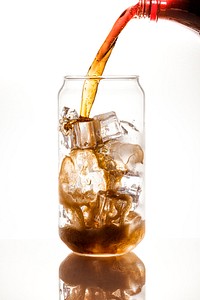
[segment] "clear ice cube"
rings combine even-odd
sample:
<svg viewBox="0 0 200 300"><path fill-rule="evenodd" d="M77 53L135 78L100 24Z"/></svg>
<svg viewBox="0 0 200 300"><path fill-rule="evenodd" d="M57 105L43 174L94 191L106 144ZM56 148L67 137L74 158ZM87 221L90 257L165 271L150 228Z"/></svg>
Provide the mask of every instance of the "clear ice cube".
<svg viewBox="0 0 200 300"><path fill-rule="evenodd" d="M74 163L72 159L68 156L66 156L63 160L61 165L59 177L59 185L61 189L64 193L73 192L76 186L77 176L75 169Z"/></svg>
<svg viewBox="0 0 200 300"><path fill-rule="evenodd" d="M115 112L111 111L111 112L106 113L94 116L94 120L98 120L100 123L100 134L103 142L105 142L111 139L114 139L120 137L123 133L123 131L119 121Z"/></svg>
<svg viewBox="0 0 200 300"><path fill-rule="evenodd" d="M123 193L127 193L130 195L131 195L133 203L134 203L134 207L135 209L138 205L140 196L142 189L142 183L143 185L142 177L131 172L125 174L121 179L119 187L119 191Z"/></svg>
<svg viewBox="0 0 200 300"><path fill-rule="evenodd" d="M118 154L125 165L130 161L128 160L130 160L132 164L138 163L138 162L142 163L143 161L143 153L142 149L139 145L127 143L123 143L116 141L111 147L111 151L115 152L113 153L118 153Z"/></svg>
<svg viewBox="0 0 200 300"><path fill-rule="evenodd" d="M121 225L125 222L126 218L126 217L129 213L132 207L132 197L128 194L119 193L112 191L99 191L96 198L96 204L93 211L95 224L96 224L96 227L101 227L107 225L113 224L117 225Z"/></svg>
<svg viewBox="0 0 200 300"><path fill-rule="evenodd" d="M61 112L61 117L64 121L78 119L78 114L76 110L71 108L65 107L64 106Z"/></svg>
<svg viewBox="0 0 200 300"><path fill-rule="evenodd" d="M135 168L135 164L144 162L143 161L143 151L141 147L139 145L127 143L123 143L117 140L111 140L107 142L102 146L98 148L98 153L106 158L107 157L109 157L114 163L115 167L117 170L126 171L131 171ZM104 159L102 156L102 162Z"/></svg>
<svg viewBox="0 0 200 300"><path fill-rule="evenodd" d="M71 148L74 149L79 148L77 149L82 149L95 148L97 144L96 129L97 125L95 121L94 123L94 120L89 120L87 121L83 121L77 122L73 124L72 129L70 134L71 144Z"/></svg>
<svg viewBox="0 0 200 300"><path fill-rule="evenodd" d="M140 131L138 130L134 124L126 121L122 121L121 119L120 123L123 131L123 135L120 139L120 141L135 144L139 144L141 145L143 141L142 140L142 135Z"/></svg>
<svg viewBox="0 0 200 300"><path fill-rule="evenodd" d="M64 148L62 152L64 153L66 152L65 149L71 149L71 139L70 137L71 133L71 129L72 125L78 118L78 114L75 109L72 109L67 107L63 107L63 108L60 115L59 124L59 130L62 134L61 142L61 146Z"/></svg>
<svg viewBox="0 0 200 300"><path fill-rule="evenodd" d="M92 150L87 149L83 150L72 150L70 157L68 156L65 157L62 163L60 172L59 179L61 187L66 193L69 192L73 195L73 193L79 192L79 194L89 192L87 191L92 191L96 193L100 190L105 190L106 188L105 171L99 168L97 159L95 155Z"/></svg>
<svg viewBox="0 0 200 300"><path fill-rule="evenodd" d="M67 136L69 132L69 129L71 129L72 125L78 118L78 112L77 114L76 110L68 108L69 107L63 107L62 111L60 115L59 124L60 124L59 129L65 137L66 136Z"/></svg>

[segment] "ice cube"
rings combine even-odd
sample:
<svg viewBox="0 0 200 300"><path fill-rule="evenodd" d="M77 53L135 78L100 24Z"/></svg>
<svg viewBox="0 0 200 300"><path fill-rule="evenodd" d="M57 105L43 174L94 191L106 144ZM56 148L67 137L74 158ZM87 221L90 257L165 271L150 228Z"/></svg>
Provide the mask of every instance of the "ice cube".
<svg viewBox="0 0 200 300"><path fill-rule="evenodd" d="M78 112L77 114L76 110L66 107L63 107L63 108L60 115L62 117L59 120L59 125L60 123L59 130L63 133L61 134L66 135L68 134L68 130L71 129L72 125L78 118Z"/></svg>
<svg viewBox="0 0 200 300"><path fill-rule="evenodd" d="M121 159L125 165L130 161L133 164L138 163L142 163L143 161L143 153L142 148L138 145L137 144L123 143L117 141L112 145L111 150L111 151L116 152L118 153L121 158Z"/></svg>
<svg viewBox="0 0 200 300"><path fill-rule="evenodd" d="M71 147L71 142L70 133L72 126L72 125L78 118L78 114L75 109L72 109L67 107L63 107L63 108L60 115L59 124L59 130L62 134L63 138L61 138L61 146L64 146L64 148L62 152L65 153L65 148L68 149L72 148Z"/></svg>
<svg viewBox="0 0 200 300"><path fill-rule="evenodd" d="M111 139L114 139L120 137L123 133L123 131L119 121L115 112L111 111L111 112L106 113L94 116L94 120L98 120L100 123L100 134L103 142L105 142Z"/></svg>
<svg viewBox="0 0 200 300"><path fill-rule="evenodd" d="M96 223L97 227L101 227L107 223L107 213L110 211L109 206L109 201L106 201L106 192L102 191L99 191L96 198L96 204L94 208L94 215L95 225Z"/></svg>
<svg viewBox="0 0 200 300"><path fill-rule="evenodd" d="M123 193L127 193L130 195L131 195L133 203L134 203L134 208L138 207L139 199L142 189L143 181L141 176L134 174L136 173L129 172L122 177L119 186L119 191Z"/></svg>
<svg viewBox="0 0 200 300"><path fill-rule="evenodd" d="M92 118L91 120L83 121L79 121L73 124L72 129L70 134L71 144L71 148L74 149L80 149L95 148L98 142L98 140L96 136L97 124Z"/></svg>
<svg viewBox="0 0 200 300"><path fill-rule="evenodd" d="M63 135L63 140L61 140L61 146L63 146L63 148L62 153L66 154L64 153L68 154L68 152L65 152L65 149L69 149L67 150L71 149L71 141L70 134L69 131L67 135Z"/></svg>
<svg viewBox="0 0 200 300"><path fill-rule="evenodd" d="M80 182L80 186L84 191L92 190L96 193L100 190L106 190L105 171L100 168L99 169L98 161L93 151L88 149L86 150L77 150L72 152L71 156L74 162L76 171L78 175Z"/></svg>
<svg viewBox="0 0 200 300"><path fill-rule="evenodd" d="M70 157L68 156L65 157L62 163L59 176L59 180L61 187L66 193L69 192L73 195L79 190L79 193L85 193L89 191L96 193L100 190L105 190L106 188L105 171L99 168L97 159L93 151L88 149L83 150L72 150Z"/></svg>
<svg viewBox="0 0 200 300"><path fill-rule="evenodd" d="M76 187L77 177L77 176L73 160L68 156L66 156L63 160L61 166L59 176L59 185L60 187L65 193L69 192L73 192Z"/></svg>
<svg viewBox="0 0 200 300"><path fill-rule="evenodd" d="M129 134L130 132L130 135L133 130L137 132L139 132L139 131L135 126L134 124L127 121L125 121L121 120L120 123L123 130L124 134Z"/></svg>
<svg viewBox="0 0 200 300"><path fill-rule="evenodd" d="M107 225L113 224L118 225L122 225L125 221L125 219L129 212L132 207L132 197L128 194L118 193L111 190L107 190L109 191L99 191L96 198L96 203L93 212L94 218L94 222L96 225L96 227L101 227Z"/></svg>
<svg viewBox="0 0 200 300"><path fill-rule="evenodd" d="M64 106L61 112L61 117L64 121L78 119L78 114L76 110L71 108L66 107Z"/></svg>
<svg viewBox="0 0 200 300"><path fill-rule="evenodd" d="M143 141L143 137L141 133L136 127L134 124L126 121L122 121L121 119L120 123L123 131L123 135L120 139L120 141L125 142L136 144L140 144L141 145Z"/></svg>
<svg viewBox="0 0 200 300"><path fill-rule="evenodd" d="M127 143L123 143L117 140L111 140L107 142L102 146L100 146L97 150L99 154L100 155L105 157L101 157L101 161L105 160L105 162L108 157L113 161L113 167L114 165L117 170L125 171L129 170L132 171L137 163L142 163L143 161L143 151L141 147L139 145Z"/></svg>

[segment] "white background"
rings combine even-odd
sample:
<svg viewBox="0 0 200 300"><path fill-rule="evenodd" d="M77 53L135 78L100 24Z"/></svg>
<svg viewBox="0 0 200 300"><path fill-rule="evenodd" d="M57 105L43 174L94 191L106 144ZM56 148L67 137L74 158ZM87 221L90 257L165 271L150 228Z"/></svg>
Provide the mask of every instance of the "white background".
<svg viewBox="0 0 200 300"><path fill-rule="evenodd" d="M34 0L10 0L1 3L0 22L0 172L0 238L57 238L57 217L58 213L57 184L57 94L62 84L64 74L85 74L104 39L117 18L127 6L132 5L131 1L113 0L103 1L81 0ZM199 216L200 204L200 56L200 38L190 30L171 22L161 22L153 23L148 20L132 20L121 34L105 71L106 74L138 74L146 95L146 203L147 235L155 237L164 237L173 238L182 237L200 238L200 220Z"/></svg>

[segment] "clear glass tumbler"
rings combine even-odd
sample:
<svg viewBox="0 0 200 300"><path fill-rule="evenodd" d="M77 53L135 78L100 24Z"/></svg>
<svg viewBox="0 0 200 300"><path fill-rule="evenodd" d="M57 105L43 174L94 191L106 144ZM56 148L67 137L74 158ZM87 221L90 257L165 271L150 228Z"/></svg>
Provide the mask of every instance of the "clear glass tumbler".
<svg viewBox="0 0 200 300"><path fill-rule="evenodd" d="M108 256L125 254L130 251L143 239L145 230L144 203L144 92L140 85L138 76L102 76L98 77L78 76L66 76L58 95L59 101L59 184L59 234L61 239L73 252L84 255L99 256ZM89 116L85 117L81 116L81 101L85 85L98 83L96 95Z"/></svg>

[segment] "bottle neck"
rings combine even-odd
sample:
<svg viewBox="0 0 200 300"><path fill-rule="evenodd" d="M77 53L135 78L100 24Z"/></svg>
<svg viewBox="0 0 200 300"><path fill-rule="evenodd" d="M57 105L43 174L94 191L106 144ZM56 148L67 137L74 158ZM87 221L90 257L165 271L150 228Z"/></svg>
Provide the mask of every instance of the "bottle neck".
<svg viewBox="0 0 200 300"><path fill-rule="evenodd" d="M139 0L139 6L138 17L148 17L151 21L156 21L159 19L163 19L177 22L182 24L195 31L200 34L200 1L194 0Z"/></svg>
<svg viewBox="0 0 200 300"><path fill-rule="evenodd" d="M165 11L169 5L169 3L168 5L169 0L139 0L139 5L138 16L141 17L147 17L151 19L149 20L156 21L157 21L159 12L161 11Z"/></svg>

